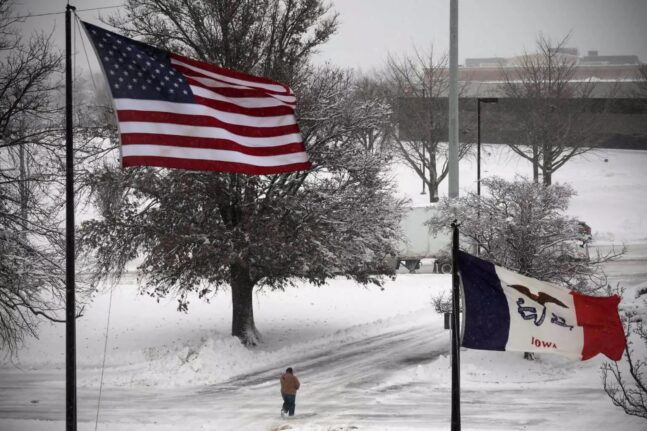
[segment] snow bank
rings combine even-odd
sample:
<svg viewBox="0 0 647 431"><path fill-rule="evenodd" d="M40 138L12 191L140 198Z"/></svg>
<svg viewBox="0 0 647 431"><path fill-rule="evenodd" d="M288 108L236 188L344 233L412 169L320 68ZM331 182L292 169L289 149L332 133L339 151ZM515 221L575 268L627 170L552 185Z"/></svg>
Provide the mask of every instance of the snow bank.
<svg viewBox="0 0 647 431"><path fill-rule="evenodd" d="M215 384L229 380L237 375L271 367L281 370L295 357L302 356L304 352L315 351L366 338L413 316L421 309L429 308L432 297L448 287L448 277L434 274L402 274L396 280L388 280L383 287L358 285L350 280L336 278L323 288L302 283L297 287L283 291L257 292L255 302L255 319L264 342L256 348L248 349L236 338L229 335L230 299L225 291L205 302L196 301L191 304L187 314L176 311L173 299L157 303L154 299L137 293L135 277L129 275L113 292L104 385L119 387L133 386L174 387ZM106 292L97 297L78 321L77 364L79 368L78 385L82 387L98 387L100 380L110 295ZM44 325L39 340L30 341L20 353L17 364L26 370L64 369L64 325Z"/></svg>

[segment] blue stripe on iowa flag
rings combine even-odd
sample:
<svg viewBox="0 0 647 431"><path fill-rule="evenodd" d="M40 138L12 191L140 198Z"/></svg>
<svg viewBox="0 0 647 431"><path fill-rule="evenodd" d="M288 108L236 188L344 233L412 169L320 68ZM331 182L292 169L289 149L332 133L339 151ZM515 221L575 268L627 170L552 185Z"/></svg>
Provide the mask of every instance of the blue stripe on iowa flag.
<svg viewBox="0 0 647 431"><path fill-rule="evenodd" d="M463 252L459 252L458 261L465 303L465 309L463 315L465 320L462 346L474 349L504 351L508 340L510 324L509 308L498 277L494 265Z"/></svg>

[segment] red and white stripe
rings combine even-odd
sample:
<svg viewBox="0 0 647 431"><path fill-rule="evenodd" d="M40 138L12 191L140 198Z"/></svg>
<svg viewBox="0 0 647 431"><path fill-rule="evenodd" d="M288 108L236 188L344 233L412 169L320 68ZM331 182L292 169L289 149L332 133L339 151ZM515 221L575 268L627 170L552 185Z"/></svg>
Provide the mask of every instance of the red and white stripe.
<svg viewBox="0 0 647 431"><path fill-rule="evenodd" d="M256 174L274 174L309 169L310 165L295 117L296 98L288 86L263 78L249 75L193 60L176 54L170 54L173 68L185 76L197 103L181 103L121 98L115 99L122 144L122 166L153 166L200 170L210 170Z"/></svg>

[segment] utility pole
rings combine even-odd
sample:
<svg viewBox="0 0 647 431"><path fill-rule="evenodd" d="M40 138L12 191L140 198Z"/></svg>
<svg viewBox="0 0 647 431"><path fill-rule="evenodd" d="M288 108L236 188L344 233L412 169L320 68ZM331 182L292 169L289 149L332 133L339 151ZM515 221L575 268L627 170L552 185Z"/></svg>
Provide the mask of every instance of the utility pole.
<svg viewBox="0 0 647 431"><path fill-rule="evenodd" d="M458 107L458 0L450 0L450 41L449 64L449 111L448 115L449 121L448 127L449 137L448 160L448 169L449 187L448 192L449 198L457 198L459 195L459 182L458 159L459 148L458 135L459 130Z"/></svg>

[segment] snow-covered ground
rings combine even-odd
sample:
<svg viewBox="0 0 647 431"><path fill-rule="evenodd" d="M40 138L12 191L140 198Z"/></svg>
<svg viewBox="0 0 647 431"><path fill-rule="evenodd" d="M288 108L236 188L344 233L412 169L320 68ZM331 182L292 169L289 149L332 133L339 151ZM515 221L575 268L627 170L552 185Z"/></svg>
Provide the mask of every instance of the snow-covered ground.
<svg viewBox="0 0 647 431"><path fill-rule="evenodd" d="M647 151L631 150L605 150L601 149L574 158L553 174L553 182L570 183L578 193L571 201L569 213L585 221L591 226L596 242L617 243L647 243L647 219L642 215L647 214L647 199L645 195L647 188ZM505 145L483 145L481 160L481 178L496 176L512 180L518 175L532 178L532 166L530 162L515 155ZM407 169L399 168L395 173L402 193L411 198L414 206L428 205L428 194L421 194L422 184L418 178L410 174ZM476 161L473 155L460 161L459 177L461 193L476 190ZM439 192L441 196L447 196L447 184L443 183Z"/></svg>
<svg viewBox="0 0 647 431"><path fill-rule="evenodd" d="M450 400L449 335L431 305L431 298L449 289L450 276L429 274L401 274L382 288L359 286L340 278L320 288L305 284L282 291L255 293L255 318L265 343L250 351L229 335L231 309L229 291L220 292L207 303L194 299L187 314L178 313L173 298L157 304L152 297L138 295L135 276L127 276L119 285L98 294L77 323L78 405L80 431L95 429L108 311L112 292L108 345L97 429L122 431L213 430L293 430L322 431L369 430L449 430ZM532 363L513 353L462 351L462 424L464 430L646 430L647 422L630 416L613 406L602 390L600 370L604 357L578 363L547 354ZM573 162L555 174L556 181L572 183L578 192L570 212L591 224L597 243L632 242L627 259L608 265L611 284L619 282L627 288L623 306L632 306L636 289L647 284L647 222L643 219L647 209L647 151L610 151ZM64 325L43 324L39 340L28 340L16 363L0 365L0 431L64 430L65 380ZM485 147L484 176L495 173L505 177L529 173L531 166L512 157L503 147ZM297 416L289 420L278 417L281 403L277 377L288 366L293 366L303 385L297 397ZM414 204L425 204L420 182L405 170L398 171L402 192L411 197ZM466 161L461 164L461 182L466 190L474 187L474 162Z"/></svg>

